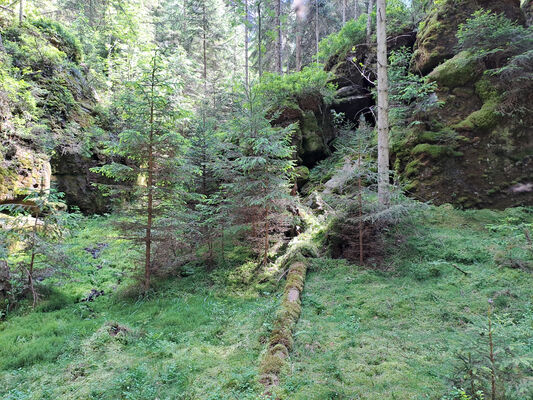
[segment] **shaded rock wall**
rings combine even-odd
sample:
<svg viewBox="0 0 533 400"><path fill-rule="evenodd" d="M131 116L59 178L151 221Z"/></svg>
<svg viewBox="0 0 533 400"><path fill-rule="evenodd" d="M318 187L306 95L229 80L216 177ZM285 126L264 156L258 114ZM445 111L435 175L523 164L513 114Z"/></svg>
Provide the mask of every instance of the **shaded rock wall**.
<svg viewBox="0 0 533 400"><path fill-rule="evenodd" d="M355 45L353 50L349 52L343 57L332 57L325 66L326 70L331 71L335 76L333 83L337 85L338 89L335 101L331 108L337 112L343 113L347 119L356 122L362 114L368 121L373 122L373 116L370 112L370 108L375 105L372 90L374 86L372 82L377 78L375 74L377 58L375 45L369 45L364 43ZM403 47L412 48L415 42L416 36L416 32L408 31L399 35L388 38L387 43L389 52Z"/></svg>
<svg viewBox="0 0 533 400"><path fill-rule="evenodd" d="M415 69L428 75L438 86L436 93L439 101L443 102L442 107L427 113L414 116L417 126L410 131L405 139L393 148L393 160L398 171L414 196L437 203L452 203L460 207L497 208L533 204L533 117L530 112L524 114L503 112L502 103L505 97L498 78L484 73L489 69L502 67L507 61L497 55L473 62L466 52L456 53L456 30L476 9L483 8L504 14L510 19L521 23L525 20L518 1L476 1L470 0L460 2L462 7L457 7L457 1L446 1L437 6L426 18L418 35L412 62ZM533 104L533 92L530 87L521 87L524 83L517 83L513 90L518 90L522 104Z"/></svg>
<svg viewBox="0 0 533 400"><path fill-rule="evenodd" d="M429 76L438 83L437 97L444 102L443 107L427 114L418 116L418 124L394 150L395 166L408 184L408 189L416 196L424 200L431 200L437 203L451 203L467 208L503 208L513 206L533 204L533 118L530 114L520 115L509 115L501 112L502 95L495 78L483 73L488 67L482 62L470 61L463 51L433 70ZM522 98L525 104L533 104L533 92L524 87Z"/></svg>
<svg viewBox="0 0 533 400"><path fill-rule="evenodd" d="M415 123L402 141L392 144L391 161L412 196L439 204L452 203L461 207L503 208L513 206L533 204L533 117L529 114L513 115L502 113L503 92L495 77L486 76L485 70L503 66L506 60L487 59L483 62L470 62L464 53L458 53L456 35L458 28L474 11L483 8L504 14L513 21L523 24L526 20L518 0L445 0L436 5L421 24L418 32L408 33L389 39L389 50L403 46L414 48L412 69L436 82L438 86L436 95L442 106L429 112L412 115L410 121ZM368 115L368 108L374 105L371 94L372 84L362 76L362 72L373 81L376 59L374 46L354 43L354 50L345 57L332 57L325 67L336 74L335 82L339 88L333 109L344 113L348 119L355 120L362 114ZM517 86L522 104L533 104L533 89ZM530 6L526 3L525 8L529 10Z"/></svg>
<svg viewBox="0 0 533 400"><path fill-rule="evenodd" d="M293 123L297 125L296 132L293 136L293 144L296 149L296 153L294 157L298 164L307 168L311 168L318 162L328 157L331 153L329 145L335 137L335 131L329 110L319 93L315 94L307 94L299 97L293 105L282 109L276 119L272 121L274 125L283 126L287 126Z"/></svg>

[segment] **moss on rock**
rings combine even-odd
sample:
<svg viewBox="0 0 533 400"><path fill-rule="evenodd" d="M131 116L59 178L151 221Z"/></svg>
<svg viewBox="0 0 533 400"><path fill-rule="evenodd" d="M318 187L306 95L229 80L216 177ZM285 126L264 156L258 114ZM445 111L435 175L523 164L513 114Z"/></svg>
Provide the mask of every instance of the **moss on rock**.
<svg viewBox="0 0 533 400"><path fill-rule="evenodd" d="M454 129L460 130L479 131L488 131L493 129L497 125L501 118L501 113L498 112L499 101L492 100L483 104L482 108L472 113L464 120L454 126Z"/></svg>
<svg viewBox="0 0 533 400"><path fill-rule="evenodd" d="M435 68L429 75L430 78L438 83L440 87L446 87L451 89L464 86L469 83L477 79L482 72L481 66L471 58L469 52L463 51L454 56L454 57Z"/></svg>
<svg viewBox="0 0 533 400"><path fill-rule="evenodd" d="M417 145L411 150L411 154L414 155L426 154L432 158L436 159L447 156L461 156L462 153L455 151L451 146L447 145L439 145L426 143L422 143Z"/></svg>

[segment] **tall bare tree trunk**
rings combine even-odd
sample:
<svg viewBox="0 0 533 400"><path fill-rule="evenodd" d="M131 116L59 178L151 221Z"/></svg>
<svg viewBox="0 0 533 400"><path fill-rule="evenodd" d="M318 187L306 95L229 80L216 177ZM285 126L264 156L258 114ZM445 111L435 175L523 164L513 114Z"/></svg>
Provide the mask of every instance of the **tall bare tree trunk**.
<svg viewBox="0 0 533 400"><path fill-rule="evenodd" d="M245 84L247 88L249 85L249 38L248 36L249 32L248 23L249 15L248 4L248 0L244 0L245 12L245 21L244 25L245 31L244 43L245 47Z"/></svg>
<svg viewBox="0 0 533 400"><path fill-rule="evenodd" d="M368 0L367 5L367 16L366 33L367 43L370 43L370 40L372 32L372 21L371 14L373 9L374 1L375 0Z"/></svg>
<svg viewBox="0 0 533 400"><path fill-rule="evenodd" d="M380 203L384 206L390 205L389 179L389 125L388 116L389 108L388 87L387 64L387 48L386 25L386 0L377 0L377 57L378 99L378 114L377 118L378 136L378 198Z"/></svg>
<svg viewBox="0 0 533 400"><path fill-rule="evenodd" d="M259 78L261 79L263 73L262 58L262 24L261 5L261 1L257 1L257 8L258 30L258 44L257 42L258 48L258 70Z"/></svg>
<svg viewBox="0 0 533 400"><path fill-rule="evenodd" d="M206 8L204 2L202 12L203 10L202 21L202 32L203 54L203 69L204 97L207 101L207 25ZM205 124L205 111L204 113L204 126Z"/></svg>
<svg viewBox="0 0 533 400"><path fill-rule="evenodd" d="M154 144L154 103L156 79L155 78L157 57L154 55L151 78L150 119L150 123L148 165L148 173L147 186L148 190L147 207L147 223L145 237L145 260L144 283L144 291L147 292L150 286L151 272L151 252L152 236L153 214L153 184L154 162L153 146Z"/></svg>
<svg viewBox="0 0 533 400"><path fill-rule="evenodd" d="M347 4L347 0L342 0L342 25L344 26L346 22L346 18Z"/></svg>
<svg viewBox="0 0 533 400"><path fill-rule="evenodd" d="M319 63L319 41L320 37L319 26L319 15L318 4L318 0L315 0L315 25L316 45L316 62Z"/></svg>
<svg viewBox="0 0 533 400"><path fill-rule="evenodd" d="M302 69L302 46L303 26L303 20L297 17L296 25L296 70L299 71Z"/></svg>
<svg viewBox="0 0 533 400"><path fill-rule="evenodd" d="M356 20L360 17L361 13L361 10L359 0L354 0L354 19L356 19Z"/></svg>
<svg viewBox="0 0 533 400"><path fill-rule="evenodd" d="M275 24L277 32L276 45L276 72L282 74L282 40L281 17L281 0L275 0Z"/></svg>
<svg viewBox="0 0 533 400"><path fill-rule="evenodd" d="M22 24L24 17L24 0L18 0L20 1L19 6L19 23Z"/></svg>

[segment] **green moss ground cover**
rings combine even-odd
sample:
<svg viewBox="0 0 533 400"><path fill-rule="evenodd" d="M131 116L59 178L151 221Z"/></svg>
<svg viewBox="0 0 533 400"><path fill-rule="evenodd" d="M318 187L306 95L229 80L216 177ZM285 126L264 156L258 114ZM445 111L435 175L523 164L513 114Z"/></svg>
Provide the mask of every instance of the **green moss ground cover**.
<svg viewBox="0 0 533 400"><path fill-rule="evenodd" d="M387 254L377 270L347 264L344 260L316 259L310 267L303 295L302 315L294 331L294 348L275 394L279 399L440 399L462 382L459 357L468 348L487 356L486 323L487 299L494 300L496 357L502 375L498 380L499 389L508 391L508 399L528 399L531 392L531 361L533 353L533 278L529 270L533 259L523 229L533 230L533 217L530 209L512 209L505 211L455 211L448 207L431 208L391 231ZM261 399L262 388L258 381L260 354L265 348L281 293L256 293L226 285L233 273L223 269L207 275L202 266L191 266L183 276L160 281L151 296L141 299L126 288L132 283L127 277L136 255L125 241L110 240L114 234L106 218L87 219L82 230L68 242L75 269L53 287L34 313L22 306L0 324L0 399ZM93 302L76 302L94 288L106 291ZM109 242L96 259L84 249ZM464 276L454 265L468 273Z"/></svg>
<svg viewBox="0 0 533 400"><path fill-rule="evenodd" d="M263 297L235 294L228 288L225 292L215 276L209 278L201 266L188 270L187 276L159 282L153 294L143 300L126 289L131 282L127 279L135 254L124 241L110 241L114 235L106 219L87 220L86 227L71 240L69 252L75 261L77 270L71 272L64 285L56 286L34 313L22 307L0 324L0 399L11 399L257 399L261 389L256 380L259 354L263 347L260 337L268 335L269 318L278 302L278 296ZM93 287L106 293L91 302L79 302ZM85 249L93 247L99 243L110 243L95 260Z"/></svg>
<svg viewBox="0 0 533 400"><path fill-rule="evenodd" d="M520 209L496 212L486 210L461 212L442 207L425 212L425 217L397 228L385 265L387 271L375 271L351 265L339 260L324 259L315 261L309 272L303 297L303 312L294 336L295 340L291 368L282 379L281 398L294 399L439 399L448 394L461 377L459 356L471 348L473 356L488 357L486 329L488 299L493 298L496 318L495 339L498 365L518 365L526 360L517 376L509 377L504 372L498 382L499 391L506 390L508 399L528 399L532 395L531 364L533 353L533 277L530 272L506 267L500 262L507 257L531 265L532 253L523 248L527 241L521 229L532 224L532 215ZM467 276L455 269L453 264L467 272Z"/></svg>

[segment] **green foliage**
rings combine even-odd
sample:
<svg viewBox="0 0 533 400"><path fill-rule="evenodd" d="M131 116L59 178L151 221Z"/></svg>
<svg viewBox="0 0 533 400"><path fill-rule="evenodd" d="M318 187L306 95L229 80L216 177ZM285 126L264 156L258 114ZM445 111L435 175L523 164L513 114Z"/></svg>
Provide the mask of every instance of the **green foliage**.
<svg viewBox="0 0 533 400"><path fill-rule="evenodd" d="M25 296L30 294L33 298L33 308L41 295L35 283L39 274L53 275L67 273L69 261L65 254L63 243L68 236L71 228L77 228L78 215L74 214L70 215L63 211L67 206L62 202L63 194L50 190L29 190L20 204L6 204L0 205L0 211L11 215L0 214L0 226L3 232L1 236L3 240L0 246L0 258L13 274L9 283L11 290L0 310L0 316L7 314ZM17 272L18 276L13 275Z"/></svg>
<svg viewBox="0 0 533 400"><path fill-rule="evenodd" d="M459 48L469 51L470 61L491 59L491 64L496 66L485 71L486 76L496 76L498 88L503 95L497 100L496 104L492 103L491 108L496 109L501 113L511 115L526 115L532 109L523 99L524 95L531 91L533 85L531 81L533 53L530 49L533 45L533 28L530 26L526 28L508 19L502 14L496 14L488 11L478 10L465 23L460 26L457 35ZM485 113L486 118L492 116Z"/></svg>
<svg viewBox="0 0 533 400"><path fill-rule="evenodd" d="M353 19L349 19L343 27L335 33L329 35L320 41L319 48L319 57L321 61L326 62L334 56L341 60L345 58L346 54L352 50L355 46L366 42L366 34L367 14L362 14L357 20ZM400 34L409 29L414 29L412 14L417 12L414 8L407 6L402 0L389 0L387 3L387 34L391 36ZM372 12L371 20L373 25L373 31L375 31L376 12ZM375 43L375 38L373 38L371 43Z"/></svg>
<svg viewBox="0 0 533 400"><path fill-rule="evenodd" d="M329 82L332 77L330 73L324 71L323 67L317 64L311 64L300 71L288 74L281 75L275 74L265 74L262 80L257 86L257 91L274 106L278 108L283 106L292 105L297 105L297 99L309 96L321 96L326 104L330 104L333 99L335 92L335 87Z"/></svg>
<svg viewBox="0 0 533 400"><path fill-rule="evenodd" d="M53 20L41 18L37 20L31 21L31 24L47 34L54 40L60 42L59 49L66 54L70 61L77 63L81 63L83 55L81 44L79 40L72 32L65 28L65 26Z"/></svg>
<svg viewBox="0 0 533 400"><path fill-rule="evenodd" d="M409 218L390 230L386 245L389 255L373 269L346 264L344 260L317 260L310 268L303 297L303 311L294 335L294 349L291 355L291 372L282 376L278 397L284 399L324 399L324 392L346 392L346 397L414 399L427 397L460 400L483 398L481 394L472 397L468 380L462 381L465 372L456 368L461 363L457 353L464 353L466 346L479 349L486 361L488 352L486 324L487 299L501 297L495 304L495 314L503 323L495 323L494 335L499 366L508 365L497 378L498 389L506 391L505 399L526 399L531 397L530 387L531 331L531 306L529 296L532 277L528 272L498 267L490 258L491 251L505 246L506 233L490 233L484 226L494 224L506 224L507 217L517 217L529 223L532 216L523 210L492 211L488 210L457 211L448 206L430 208ZM469 273L467 277L454 268L453 263ZM519 377L510 375L513 365ZM491 397L483 386L484 398ZM413 275L415 266L419 275Z"/></svg>
<svg viewBox="0 0 533 400"><path fill-rule="evenodd" d="M337 33L334 33L321 40L319 46L319 58L322 60L327 60L332 56L337 56L341 59L345 56L347 52L351 50L353 46L363 43L366 39L366 24L367 16L363 14L357 20L353 19L349 20Z"/></svg>
<svg viewBox="0 0 533 400"><path fill-rule="evenodd" d="M257 361L262 348L260 337L266 333L264 325L277 303L276 296L239 295L225 287L225 279L220 283L206 274L202 266L193 266L194 275L156 281L157 293L145 298L127 297L125 293L132 280L127 277L136 262L135 252L126 240L117 239L122 234L114 228L110 218L92 217L83 219L76 234L67 239L67 247L73 268L71 279L49 277L42 281L43 285L57 287L49 300L58 305L50 308L43 302L48 311L25 312L22 308L0 324L0 399L44 397L66 399L75 392L78 397L110 400L125 398L142 400L157 397L173 399L234 399L255 400L260 398L263 388L257 381ZM104 290L105 294L90 302L78 302L93 288ZM95 259L86 249L98 243L108 243ZM111 336L113 326L121 329L116 336ZM228 275L231 271L216 271ZM63 303L58 302L63 295Z"/></svg>
<svg viewBox="0 0 533 400"><path fill-rule="evenodd" d="M222 184L227 195L226 199L237 224L254 225L254 231L258 229L264 263L268 259L270 227L282 223L276 220L287 213L287 205L290 201L289 187L295 162L291 159L294 150L291 144L291 138L294 127L290 125L286 127L274 127L267 116L269 102L265 101L264 95L260 88L255 87L251 89L245 88L233 118L228 127L228 138L232 146L227 150L226 173L224 178L230 182Z"/></svg>
<svg viewBox="0 0 533 400"><path fill-rule="evenodd" d="M482 400L485 398L483 392L479 391L472 395L467 394L467 392L463 389L453 388L450 392L441 398L441 400Z"/></svg>
<svg viewBox="0 0 533 400"><path fill-rule="evenodd" d="M410 71L410 61L412 57L412 51L404 47L391 52L389 59L390 64L388 69L390 97L390 110L389 114L391 130L391 139L393 143L399 141L405 137L408 128L416 113L424 113L439 106L435 93L438 85L434 82L430 81L428 77L424 77L414 74Z"/></svg>
<svg viewBox="0 0 533 400"><path fill-rule="evenodd" d="M457 33L458 45L461 49L472 51L478 58L492 53L499 52L513 53L520 52L531 47L533 40L532 32L531 28L526 28L511 21L502 14L496 14L489 11L481 10L477 10L465 23L460 25Z"/></svg>

